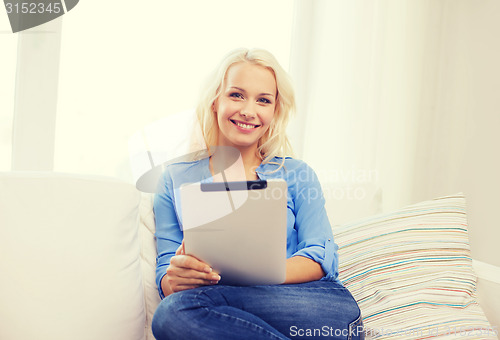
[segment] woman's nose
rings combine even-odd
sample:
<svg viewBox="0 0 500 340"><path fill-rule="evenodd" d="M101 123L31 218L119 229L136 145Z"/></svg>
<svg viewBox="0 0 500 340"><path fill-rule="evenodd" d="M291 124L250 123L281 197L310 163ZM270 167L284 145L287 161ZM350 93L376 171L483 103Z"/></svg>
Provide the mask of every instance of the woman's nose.
<svg viewBox="0 0 500 340"><path fill-rule="evenodd" d="M255 106L254 108L252 104L246 104L240 111L240 115L247 119L252 119L254 118L256 114L256 111Z"/></svg>

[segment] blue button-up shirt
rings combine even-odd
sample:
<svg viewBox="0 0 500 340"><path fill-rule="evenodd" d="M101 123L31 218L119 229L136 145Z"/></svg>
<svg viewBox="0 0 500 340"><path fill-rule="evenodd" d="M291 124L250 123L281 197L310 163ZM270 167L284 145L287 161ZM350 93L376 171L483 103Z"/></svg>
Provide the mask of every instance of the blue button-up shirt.
<svg viewBox="0 0 500 340"><path fill-rule="evenodd" d="M287 199L287 258L294 256L302 256L313 260L320 264L325 274L322 280L336 281L338 276L338 247L334 241L330 224L324 206L325 202L320 184L315 173L305 162L287 157L284 161L284 166L280 168L283 158L275 157L269 162L261 165L255 170L260 179L283 178L287 183L288 188ZM154 208L156 227L157 253L156 282L159 290L160 296L164 297L160 284L172 257L182 242L183 234L179 222L179 212L180 198L177 190L183 183L206 182L213 181L209 166L209 157L200 160L172 164L167 167L160 182L160 191L155 195Z"/></svg>

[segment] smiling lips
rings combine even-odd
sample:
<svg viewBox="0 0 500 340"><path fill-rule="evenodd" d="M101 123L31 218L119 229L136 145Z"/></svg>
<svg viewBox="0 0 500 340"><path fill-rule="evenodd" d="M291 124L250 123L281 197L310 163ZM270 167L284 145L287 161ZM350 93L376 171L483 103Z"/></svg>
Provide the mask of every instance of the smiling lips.
<svg viewBox="0 0 500 340"><path fill-rule="evenodd" d="M242 129L249 130L255 129L256 128L260 126L260 125L251 124L233 120L230 119L231 122L238 127Z"/></svg>

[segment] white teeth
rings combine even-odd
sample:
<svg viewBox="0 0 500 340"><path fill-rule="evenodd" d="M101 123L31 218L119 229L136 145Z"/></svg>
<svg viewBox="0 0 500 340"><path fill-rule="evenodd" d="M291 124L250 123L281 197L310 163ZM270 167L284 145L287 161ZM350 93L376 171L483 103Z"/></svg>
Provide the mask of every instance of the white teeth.
<svg viewBox="0 0 500 340"><path fill-rule="evenodd" d="M237 122L235 122L236 125L240 127L248 129L253 128L257 127L254 125L250 125Z"/></svg>

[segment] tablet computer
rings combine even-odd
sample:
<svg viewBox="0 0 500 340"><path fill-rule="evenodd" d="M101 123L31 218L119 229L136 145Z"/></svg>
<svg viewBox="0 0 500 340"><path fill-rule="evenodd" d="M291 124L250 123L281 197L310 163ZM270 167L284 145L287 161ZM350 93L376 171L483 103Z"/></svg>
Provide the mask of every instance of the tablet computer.
<svg viewBox="0 0 500 340"><path fill-rule="evenodd" d="M181 222L184 234L185 252L209 264L221 277L221 284L246 285L279 284L285 282L286 266L286 244L287 232L286 228L287 210L287 183L282 179L252 181L200 183L186 184L180 187L181 201Z"/></svg>

